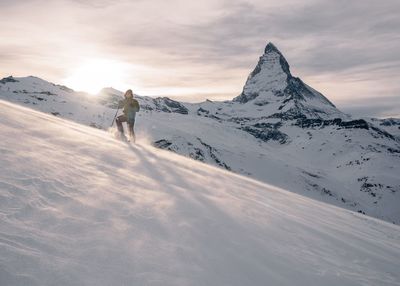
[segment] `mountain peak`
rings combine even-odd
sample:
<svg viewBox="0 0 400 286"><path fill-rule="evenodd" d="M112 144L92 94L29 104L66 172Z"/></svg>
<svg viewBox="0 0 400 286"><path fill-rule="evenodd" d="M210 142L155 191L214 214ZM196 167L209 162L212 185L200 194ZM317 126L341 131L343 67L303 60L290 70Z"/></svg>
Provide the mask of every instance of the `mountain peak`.
<svg viewBox="0 0 400 286"><path fill-rule="evenodd" d="M278 49L272 42L269 42L266 46L264 52L264 57L269 55L270 54L278 54L279 62L282 69L290 78L291 76L290 69L289 65L287 61L283 55Z"/></svg>
<svg viewBox="0 0 400 286"><path fill-rule="evenodd" d="M269 42L266 46L264 52L266 54L270 52L277 52L281 53L280 52L275 45L271 42Z"/></svg>
<svg viewBox="0 0 400 286"><path fill-rule="evenodd" d="M297 115L313 117L325 117L329 114L334 114L338 116L339 112L331 102L321 94L305 84L298 78L292 76L289 65L284 56L273 43L269 42L265 47L264 54L260 57L256 67L250 74L248 78L241 94L232 100L243 104L256 99L255 104L259 106L264 105L275 106L278 112L286 112L289 110L293 113L295 109Z"/></svg>
<svg viewBox="0 0 400 286"><path fill-rule="evenodd" d="M289 65L285 58L282 54L272 42L269 42L266 46L263 54L260 58L254 70L250 74L248 78L242 94L235 98L234 101L238 101L242 103L245 103L257 97L262 93L269 91L281 91L280 94L287 85L289 79L292 78Z"/></svg>
<svg viewBox="0 0 400 286"><path fill-rule="evenodd" d="M261 56L257 65L253 72L250 74L250 78L254 77L264 69L270 70L276 72L274 73L278 73L281 71L289 78L291 78L290 68L288 63L284 56L272 42L269 42L266 46L264 50L264 54Z"/></svg>

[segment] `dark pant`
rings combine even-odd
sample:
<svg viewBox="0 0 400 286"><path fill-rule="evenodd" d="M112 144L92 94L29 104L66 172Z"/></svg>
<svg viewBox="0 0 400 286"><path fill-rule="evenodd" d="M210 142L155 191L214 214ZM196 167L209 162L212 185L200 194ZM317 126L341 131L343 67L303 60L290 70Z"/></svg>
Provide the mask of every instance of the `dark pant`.
<svg viewBox="0 0 400 286"><path fill-rule="evenodd" d="M121 115L117 117L116 122L118 129L121 133L124 133L123 124L121 123L126 122L127 122L129 132L129 136L134 138L135 137L134 130L134 121L131 122L130 120L128 123L127 117L125 115Z"/></svg>

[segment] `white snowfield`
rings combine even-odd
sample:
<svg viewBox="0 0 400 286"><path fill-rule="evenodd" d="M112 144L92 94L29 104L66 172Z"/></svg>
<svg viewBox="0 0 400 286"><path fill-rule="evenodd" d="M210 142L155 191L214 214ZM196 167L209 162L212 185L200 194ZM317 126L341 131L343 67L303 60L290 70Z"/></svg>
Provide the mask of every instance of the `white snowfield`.
<svg viewBox="0 0 400 286"><path fill-rule="evenodd" d="M141 142L134 146L112 139L109 133L15 105L0 100L0 154L0 285L206 285L400 285L400 227L320 202L165 151L154 148Z"/></svg>

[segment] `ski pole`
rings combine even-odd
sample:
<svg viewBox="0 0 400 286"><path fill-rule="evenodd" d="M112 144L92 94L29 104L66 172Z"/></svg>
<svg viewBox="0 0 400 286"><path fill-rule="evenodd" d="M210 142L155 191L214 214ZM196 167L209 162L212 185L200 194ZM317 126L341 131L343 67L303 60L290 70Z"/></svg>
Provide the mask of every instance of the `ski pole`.
<svg viewBox="0 0 400 286"><path fill-rule="evenodd" d="M115 120L117 116L119 109L119 107L118 107L114 117L112 123L110 127L112 127Z"/></svg>

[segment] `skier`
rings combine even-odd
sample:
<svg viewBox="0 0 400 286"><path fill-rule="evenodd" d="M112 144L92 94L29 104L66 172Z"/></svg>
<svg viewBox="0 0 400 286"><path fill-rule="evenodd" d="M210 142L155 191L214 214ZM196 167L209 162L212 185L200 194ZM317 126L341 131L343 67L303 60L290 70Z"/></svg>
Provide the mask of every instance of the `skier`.
<svg viewBox="0 0 400 286"><path fill-rule="evenodd" d="M131 89L130 89L125 92L124 96L124 100L119 101L118 108L123 108L123 112L124 114L117 117L116 122L120 136L122 140L127 140L126 136L125 136L122 122L127 122L129 133L129 137L131 141L135 142L135 136L134 129L135 119L136 113L141 109L137 100L133 98L133 93Z"/></svg>

